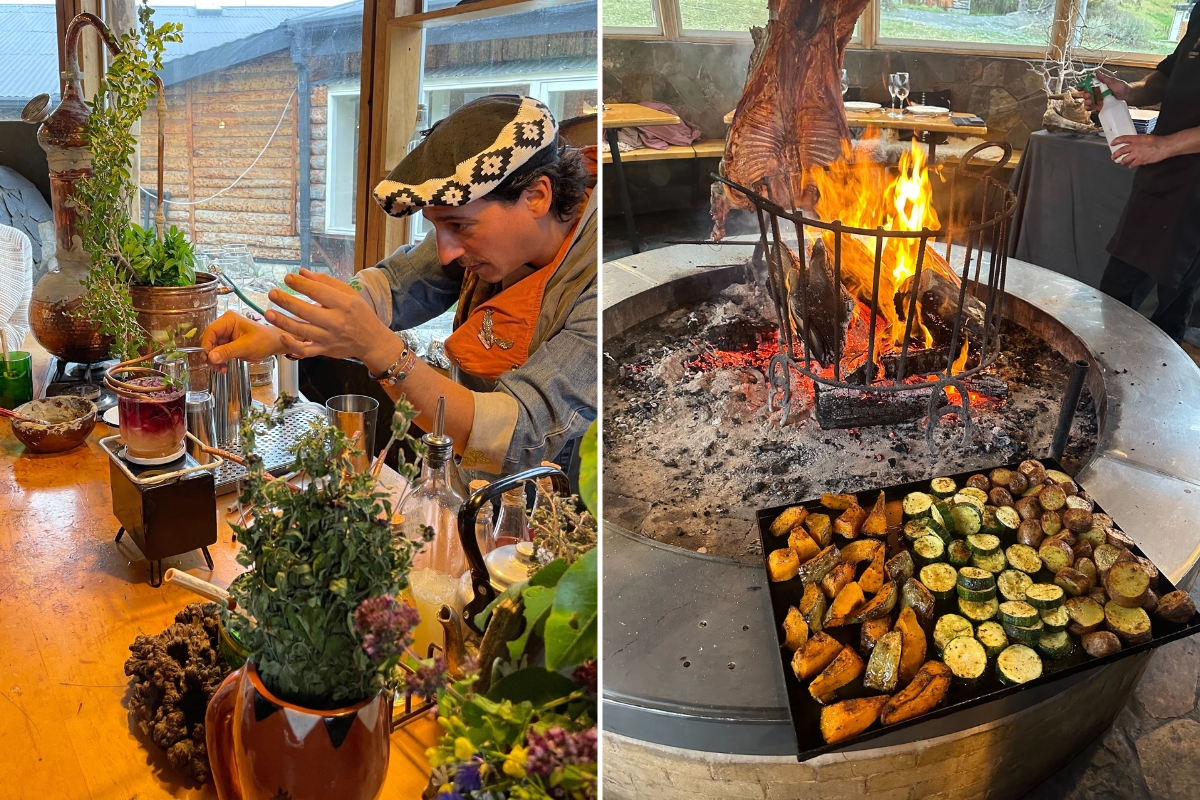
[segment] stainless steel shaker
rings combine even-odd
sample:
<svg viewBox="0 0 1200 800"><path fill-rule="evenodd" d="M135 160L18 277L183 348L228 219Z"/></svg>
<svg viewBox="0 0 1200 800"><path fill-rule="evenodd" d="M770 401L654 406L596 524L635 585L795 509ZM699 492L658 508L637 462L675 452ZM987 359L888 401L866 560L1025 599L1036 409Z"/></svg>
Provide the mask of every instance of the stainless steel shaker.
<svg viewBox="0 0 1200 800"><path fill-rule="evenodd" d="M298 386L298 362L282 355L276 359L278 380L277 384L279 396L287 395L298 400L300 394Z"/></svg>
<svg viewBox="0 0 1200 800"><path fill-rule="evenodd" d="M214 431L219 447L229 447L239 443L241 423L246 412L252 408L252 393L249 374L249 364L239 359L229 359L224 374L213 371L210 375L210 386L213 403L214 417Z"/></svg>
<svg viewBox="0 0 1200 800"><path fill-rule="evenodd" d="M215 434L215 418L213 397L209 391L188 391L186 399L186 423L188 432L203 445L214 447L220 446ZM191 437L186 442L189 454L199 463L204 464L211 460L209 456L201 451L199 446Z"/></svg>

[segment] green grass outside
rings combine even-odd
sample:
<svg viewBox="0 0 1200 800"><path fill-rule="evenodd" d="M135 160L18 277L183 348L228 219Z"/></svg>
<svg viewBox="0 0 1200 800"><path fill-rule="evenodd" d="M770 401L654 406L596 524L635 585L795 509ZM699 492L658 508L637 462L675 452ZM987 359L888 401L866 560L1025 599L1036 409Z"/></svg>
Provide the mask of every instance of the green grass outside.
<svg viewBox="0 0 1200 800"><path fill-rule="evenodd" d="M602 22L605 27L654 27L654 19L652 7L649 0L606 0L602 5Z"/></svg>

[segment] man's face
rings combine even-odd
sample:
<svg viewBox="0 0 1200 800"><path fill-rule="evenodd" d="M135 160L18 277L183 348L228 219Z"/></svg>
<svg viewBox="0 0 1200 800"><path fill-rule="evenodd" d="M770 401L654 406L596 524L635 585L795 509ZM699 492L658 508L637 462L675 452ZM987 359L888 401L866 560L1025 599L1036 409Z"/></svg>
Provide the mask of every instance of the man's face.
<svg viewBox="0 0 1200 800"><path fill-rule="evenodd" d="M523 195L514 205L482 198L458 207L428 207L423 210L425 217L434 227L439 257L444 266L456 260L465 270L477 273L482 280L491 283L498 283L515 270L529 262L537 253L536 244L544 234L537 224L539 215Z"/></svg>

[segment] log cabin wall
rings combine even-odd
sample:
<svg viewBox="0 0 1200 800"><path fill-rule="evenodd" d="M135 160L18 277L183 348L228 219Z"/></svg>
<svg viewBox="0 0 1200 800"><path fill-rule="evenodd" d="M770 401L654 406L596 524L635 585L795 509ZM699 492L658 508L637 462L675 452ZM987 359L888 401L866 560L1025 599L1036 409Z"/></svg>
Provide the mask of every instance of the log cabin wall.
<svg viewBox="0 0 1200 800"><path fill-rule="evenodd" d="M909 71L912 91L950 91L953 110L976 112L988 122L990 138L1009 141L1015 148L1023 148L1031 132L1040 129L1047 98L1040 82L1029 70L1028 62L1020 58L885 50L848 49L845 58L849 86L861 89L861 99L885 103L891 101L883 81L890 72ZM603 54L603 95L606 102L638 102L652 99L672 106L682 118L700 127L704 139L724 138L727 128L722 117L735 107L743 87L752 47L749 43L660 42L605 39ZM682 209L692 206L694 173L688 161L657 161L627 165L627 175L634 212ZM1134 67L1113 68L1125 80L1140 80L1150 70ZM705 184L716 166L716 159L701 161L700 172ZM620 214L615 195L606 191L606 215ZM700 211L707 213L707 193L702 191L703 207Z"/></svg>

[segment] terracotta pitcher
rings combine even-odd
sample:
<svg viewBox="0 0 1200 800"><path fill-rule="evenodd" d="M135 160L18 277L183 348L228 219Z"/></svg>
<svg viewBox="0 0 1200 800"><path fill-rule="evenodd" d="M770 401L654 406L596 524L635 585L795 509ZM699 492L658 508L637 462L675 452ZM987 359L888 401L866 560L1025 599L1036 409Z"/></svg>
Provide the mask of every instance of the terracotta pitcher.
<svg viewBox="0 0 1200 800"><path fill-rule="evenodd" d="M388 766L391 704L383 693L352 706L330 711L312 710L279 700L264 687L251 661L227 676L210 703L206 715L206 740L214 782L220 800L271 800L282 797L299 800L373 800L380 792Z"/></svg>

